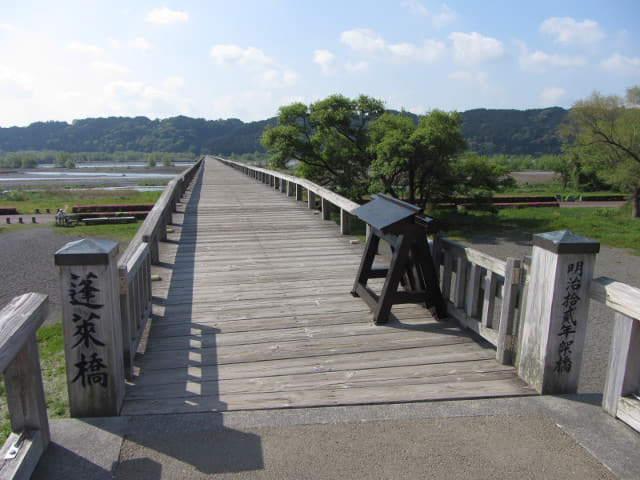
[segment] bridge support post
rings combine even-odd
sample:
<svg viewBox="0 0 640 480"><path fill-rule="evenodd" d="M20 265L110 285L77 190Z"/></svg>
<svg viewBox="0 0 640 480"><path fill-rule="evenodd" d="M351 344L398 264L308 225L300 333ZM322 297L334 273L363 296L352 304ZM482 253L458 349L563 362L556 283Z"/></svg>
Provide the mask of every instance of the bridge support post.
<svg viewBox="0 0 640 480"><path fill-rule="evenodd" d="M55 253L55 264L59 267L62 298L63 330L70 411L72 417L114 416L119 414L124 395L124 381L122 331L120 312L117 261L118 244L110 241L84 239L67 244Z"/></svg>
<svg viewBox="0 0 640 480"><path fill-rule="evenodd" d="M568 231L559 231L534 235L532 262L518 365L518 373L532 387L542 394L573 393L577 391L589 308L589 289L593 274L596 256L600 247L599 243Z"/></svg>

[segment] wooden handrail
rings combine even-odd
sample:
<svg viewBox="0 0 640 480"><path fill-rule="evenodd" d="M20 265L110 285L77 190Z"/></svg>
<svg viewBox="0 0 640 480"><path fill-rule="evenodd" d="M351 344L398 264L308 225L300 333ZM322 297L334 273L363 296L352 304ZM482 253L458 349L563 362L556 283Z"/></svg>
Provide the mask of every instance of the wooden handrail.
<svg viewBox="0 0 640 480"><path fill-rule="evenodd" d="M445 298L449 303L448 309L449 315L456 319L461 325L475 332L496 346L496 359L502 363L512 363L515 355L517 329L515 313L515 307L521 291L520 259L511 258L504 261L449 239L439 238L435 244L433 257L438 269L442 264L441 289ZM496 305L499 284L503 284L500 304ZM500 310L496 322L494 322L494 312L497 306ZM453 273L456 281L452 283Z"/></svg>
<svg viewBox="0 0 640 480"><path fill-rule="evenodd" d="M615 318L602 403L603 408L610 414L619 418L636 430L640 432L640 399L630 395L640 393L640 289L631 286L607 277L600 277L593 280L590 286L590 298L606 305L614 310Z"/></svg>
<svg viewBox="0 0 640 480"><path fill-rule="evenodd" d="M628 285L611 278L602 276L592 280L590 287L590 295L592 299L604 304L616 311L634 319L640 319L640 289Z"/></svg>
<svg viewBox="0 0 640 480"><path fill-rule="evenodd" d="M0 311L0 369L4 376L7 400L12 432L0 450L2 478L29 478L50 440L49 426L35 333L45 318L48 302L47 295L36 293L28 293L15 298Z"/></svg>
<svg viewBox="0 0 640 480"><path fill-rule="evenodd" d="M258 167L254 167L241 163L218 157L211 157L227 165L242 171L246 174L262 180L269 179L270 183L275 187L280 186L284 193L284 183L296 185L297 189L305 189L308 193L310 208L315 208L315 196L321 199L322 218L326 220L329 219L329 212L327 208L327 204L331 204L337 207L340 211L340 229L342 234L350 234L350 222L351 212L360 205L359 204L323 187L316 184L306 179L279 172ZM296 193L297 200L302 200L301 193ZM277 179L279 182L271 182L272 179Z"/></svg>
<svg viewBox="0 0 640 480"><path fill-rule="evenodd" d="M167 225L171 223L171 217L180 199L204 162L204 157L176 178L171 180L123 253L118 260L118 266L120 309L123 343L123 361L126 378L130 380L133 375L133 359L140 340L142 331L151 313L152 290L151 285L151 264L159 263L159 249L158 242L166 240Z"/></svg>

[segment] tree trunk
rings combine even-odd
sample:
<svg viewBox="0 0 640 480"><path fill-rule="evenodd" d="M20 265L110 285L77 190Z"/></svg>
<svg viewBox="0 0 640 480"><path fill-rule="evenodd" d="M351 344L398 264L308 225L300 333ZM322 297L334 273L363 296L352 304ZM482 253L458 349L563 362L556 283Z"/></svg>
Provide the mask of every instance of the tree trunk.
<svg viewBox="0 0 640 480"><path fill-rule="evenodd" d="M640 215L640 200L639 189L638 185L634 185L632 189L631 201L632 205L632 218L638 218Z"/></svg>

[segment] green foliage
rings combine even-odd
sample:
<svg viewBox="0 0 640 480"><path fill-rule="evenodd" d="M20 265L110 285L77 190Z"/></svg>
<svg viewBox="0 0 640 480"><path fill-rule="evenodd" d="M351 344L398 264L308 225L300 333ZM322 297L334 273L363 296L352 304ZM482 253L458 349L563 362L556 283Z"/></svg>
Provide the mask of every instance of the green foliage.
<svg viewBox="0 0 640 480"><path fill-rule="evenodd" d="M467 147L460 130L461 118L456 112L446 112L435 110L419 119L416 126L407 115L396 116L389 114L384 115L370 126L372 142L369 149L377 155L371 166L371 172L382 184L387 193L398 196L398 188L407 189L409 201L413 203L421 199L423 208L428 203L434 203L455 193L458 186L463 180L456 165L458 155Z"/></svg>
<svg viewBox="0 0 640 480"><path fill-rule="evenodd" d="M75 168L75 163L70 153L68 152L61 151L57 153L55 162L54 166L58 168Z"/></svg>
<svg viewBox="0 0 640 480"><path fill-rule="evenodd" d="M434 204L459 194L487 197L494 190L514 182L507 176L509 168L472 153L460 156L466 147L460 128L462 117L455 112L444 112L435 110L418 119L417 125L407 114L394 115L388 112L370 124L371 143L369 149L375 155L370 171L374 179L372 186L373 191L381 187L385 192L394 196L399 196L406 193L410 202L415 203L420 199L422 208L427 204Z"/></svg>
<svg viewBox="0 0 640 480"><path fill-rule="evenodd" d="M478 109L466 111L462 115L464 122L461 128L464 136L468 143L469 149L483 155L495 155L499 154L514 155L529 155L536 157L547 154L559 154L561 149L561 142L556 133L557 127L566 119L567 111L561 108L553 108L526 110L496 110Z"/></svg>
<svg viewBox="0 0 640 480"><path fill-rule="evenodd" d="M289 161L294 160L299 162L296 167L296 173L317 183L334 189L351 199L358 199L367 193L366 180L372 157L368 149L369 140L367 125L381 115L384 111L382 101L362 95L356 99L349 99L341 95L333 95L307 106L300 102L279 108L278 125L264 131L261 141L266 150L272 154L270 165L275 168L286 168Z"/></svg>
<svg viewBox="0 0 640 480"><path fill-rule="evenodd" d="M116 204L147 204L154 203L163 192L155 191L115 190L99 190L69 189L52 187L38 188L29 187L9 191L0 197L0 206L10 206L17 207L19 212L23 214L33 214L37 208L43 213L48 208L54 214L59 207L69 213L73 205Z"/></svg>
<svg viewBox="0 0 640 480"><path fill-rule="evenodd" d="M627 95L624 99L615 95L606 96L596 92L586 99L576 102L570 111L569 122L559 130L565 140L565 149L574 167L575 177L581 184L596 183L595 188L600 188L603 184L623 190L632 192L634 209L631 214L635 217L639 216L640 162L640 87L636 86L627 90Z"/></svg>
<svg viewBox="0 0 640 480"><path fill-rule="evenodd" d="M468 239L479 236L489 236L493 238L511 238L515 235L530 234L567 229L612 247L630 249L635 255L640 255L640 223L630 217L630 205L620 208L553 208L507 209L499 210L497 214L479 211L475 211L462 213L450 210L436 211L436 217L443 223L445 236L449 238Z"/></svg>

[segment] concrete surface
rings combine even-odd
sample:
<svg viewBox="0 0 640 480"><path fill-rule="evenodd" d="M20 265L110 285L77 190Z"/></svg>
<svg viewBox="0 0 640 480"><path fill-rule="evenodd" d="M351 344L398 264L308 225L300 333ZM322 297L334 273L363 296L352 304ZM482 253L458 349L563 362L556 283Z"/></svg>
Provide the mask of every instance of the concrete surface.
<svg viewBox="0 0 640 480"><path fill-rule="evenodd" d="M266 479L299 478L403 478L518 478L543 479L640 478L640 435L605 413L599 405L600 397L595 394L557 397L538 397L280 410L52 421L52 442L32 478L37 479L147 479L262 478Z"/></svg>

